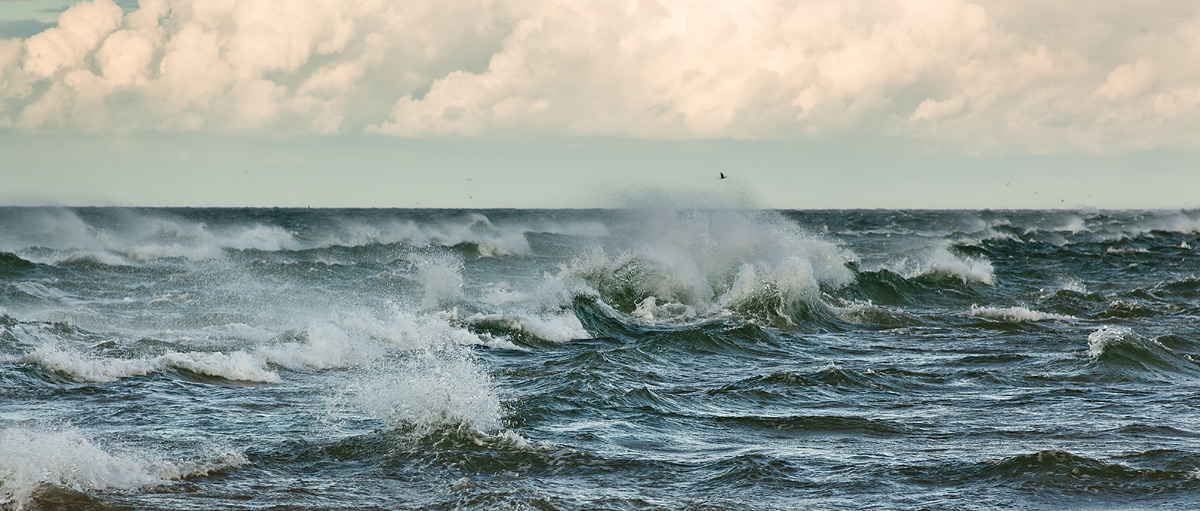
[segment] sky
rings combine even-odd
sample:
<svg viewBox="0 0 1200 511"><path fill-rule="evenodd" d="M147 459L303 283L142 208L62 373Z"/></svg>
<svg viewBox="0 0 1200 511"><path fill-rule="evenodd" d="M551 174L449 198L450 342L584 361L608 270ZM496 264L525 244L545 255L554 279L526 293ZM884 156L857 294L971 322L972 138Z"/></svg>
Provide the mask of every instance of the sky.
<svg viewBox="0 0 1200 511"><path fill-rule="evenodd" d="M0 205L44 205L404 207L620 207L652 196L701 205L724 202L770 208L1196 208L1200 202L1200 5L1187 1L1126 2L1001 0L742 0L405 0L165 0L125 1L0 0Z"/></svg>

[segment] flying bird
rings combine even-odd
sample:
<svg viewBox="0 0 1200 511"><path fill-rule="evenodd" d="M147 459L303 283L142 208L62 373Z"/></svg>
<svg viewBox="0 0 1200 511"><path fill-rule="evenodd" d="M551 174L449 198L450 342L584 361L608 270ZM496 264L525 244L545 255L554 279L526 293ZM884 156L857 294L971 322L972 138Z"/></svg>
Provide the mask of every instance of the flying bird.
<svg viewBox="0 0 1200 511"><path fill-rule="evenodd" d="M720 174L720 178L718 179L726 179L726 176L722 173L718 173Z"/></svg>

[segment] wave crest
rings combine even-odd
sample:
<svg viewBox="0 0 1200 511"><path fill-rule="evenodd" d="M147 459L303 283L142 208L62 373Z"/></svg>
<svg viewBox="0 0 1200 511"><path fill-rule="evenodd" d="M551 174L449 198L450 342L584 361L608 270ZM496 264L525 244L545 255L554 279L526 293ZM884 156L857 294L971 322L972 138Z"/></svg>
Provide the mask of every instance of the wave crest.
<svg viewBox="0 0 1200 511"><path fill-rule="evenodd" d="M137 452L111 452L74 429L46 431L22 428L9 428L0 433L0 504L16 504L18 509L34 500L41 489L47 486L64 488L85 494L92 491L114 489L135 489L162 485L174 480L206 475L214 471L238 467L248 463L243 456L234 452L222 453L212 460L196 462L175 462L157 461Z"/></svg>
<svg viewBox="0 0 1200 511"><path fill-rule="evenodd" d="M66 375L77 381L99 383L116 381L124 378L142 376L170 369L186 370L196 374L221 378L228 380L267 383L278 383L282 381L278 374L266 368L262 359L240 350L231 353L211 352L170 352L156 357L131 359L96 357L51 344L46 344L38 347L23 357L24 362L38 365L48 370Z"/></svg>
<svg viewBox="0 0 1200 511"><path fill-rule="evenodd" d="M727 211L650 211L631 235L632 245L622 249L594 248L564 267L556 277L562 281L576 283L581 295L596 295L617 310L650 321L675 321L733 311L749 315L784 319L806 314L812 307L820 307L821 288L835 289L853 282L854 274L845 264L855 256L836 244L812 236L778 214L763 212Z"/></svg>
<svg viewBox="0 0 1200 511"><path fill-rule="evenodd" d="M1079 319L1073 316L1043 312L1033 310L1023 307L1018 306L1010 307L996 307L972 305L970 311L971 316L993 319L1010 322L1034 322L1048 320L1073 321Z"/></svg>
<svg viewBox="0 0 1200 511"><path fill-rule="evenodd" d="M1200 364L1190 356L1178 353L1158 340L1144 337L1125 327L1109 327L1105 326L1088 335L1088 353L1096 363L1109 367L1133 369L1135 374L1139 373L1152 374L1164 373L1168 375L1183 374L1200 377Z"/></svg>

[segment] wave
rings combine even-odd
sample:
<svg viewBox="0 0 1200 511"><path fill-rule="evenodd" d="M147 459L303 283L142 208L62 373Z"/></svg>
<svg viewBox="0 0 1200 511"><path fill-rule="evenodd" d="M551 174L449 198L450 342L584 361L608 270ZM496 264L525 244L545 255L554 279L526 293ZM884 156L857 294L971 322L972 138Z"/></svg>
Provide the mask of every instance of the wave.
<svg viewBox="0 0 1200 511"><path fill-rule="evenodd" d="M1069 315L1041 312L1018 306L1001 308L996 307L972 305L970 311L970 316L992 319L1009 322L1023 322L1028 321L1033 322L1049 320L1066 321L1075 321L1079 319Z"/></svg>
<svg viewBox="0 0 1200 511"><path fill-rule="evenodd" d="M394 428L418 437L424 437L441 430L463 428L479 432L489 432L501 429L502 408L491 378L482 368L471 353L453 345L411 351L406 357L390 365L368 368L345 392L340 401L353 401L357 407Z"/></svg>
<svg viewBox="0 0 1200 511"><path fill-rule="evenodd" d="M463 278L461 273L464 265L462 259L448 253L438 252L439 253L419 254L412 256L417 272L417 278L422 285L423 292L422 305L425 310L457 302L463 300Z"/></svg>
<svg viewBox="0 0 1200 511"><path fill-rule="evenodd" d="M918 256L910 258L906 257L893 264L892 270L908 279L924 278L956 280L965 285L973 284L994 285L994 269L990 261L984 258L966 258L958 256L951 252L949 242L942 242Z"/></svg>
<svg viewBox="0 0 1200 511"><path fill-rule="evenodd" d="M266 368L264 360L241 350L230 353L212 352L173 352L150 358L128 359L98 357L47 344L37 348L23 357L23 362L37 365L53 372L63 374L76 381L100 383L116 381L120 379L147 375L168 370L181 370L199 375L221 378L227 380L266 383L279 383L283 381L277 373Z"/></svg>
<svg viewBox="0 0 1200 511"><path fill-rule="evenodd" d="M13 253L7 252L0 252L0 276L9 276L18 275L24 272L35 268L36 264L21 257Z"/></svg>
<svg viewBox="0 0 1200 511"><path fill-rule="evenodd" d="M1151 289L1154 293L1170 296L1193 299L1200 297L1200 276L1194 275L1188 275L1188 276L1167 281L1161 281L1155 284Z"/></svg>
<svg viewBox="0 0 1200 511"><path fill-rule="evenodd" d="M466 325L472 330L485 332L495 337L514 340L523 345L538 345L539 341L559 344L575 340L591 338L591 334L584 328L578 317L568 311L564 313L538 315L530 313L476 313L464 318L459 318L456 311L451 311L445 317Z"/></svg>
<svg viewBox="0 0 1200 511"><path fill-rule="evenodd" d="M383 359L389 351L406 351L444 344L469 344L508 347L503 340L477 335L463 328L454 326L438 315L407 312L396 307L391 316L380 317L353 315L331 321L315 321L303 329L284 332L273 341L229 351L177 351L176 344L144 339L136 342L115 344L104 341L88 352L107 346L102 354L92 354L74 347L98 336L79 330L66 323L26 323L10 318L11 325L5 325L0 331L4 338L14 341L10 347L16 349L24 346L26 351L14 359L22 363L32 364L75 381L101 383L173 371L228 380L264 383L280 383L283 379L270 365L295 370L322 370L369 365ZM224 328L219 336L229 336ZM124 351L126 356L111 356Z"/></svg>
<svg viewBox="0 0 1200 511"><path fill-rule="evenodd" d="M1168 377L1175 375L1187 375L1200 378L1200 362L1190 355L1178 353L1158 340L1144 337L1125 327L1109 327L1105 326L1088 335L1088 353L1096 364L1106 367L1132 370L1134 374L1161 374Z"/></svg>
<svg viewBox="0 0 1200 511"><path fill-rule="evenodd" d="M1105 242L1118 241L1158 234L1200 234L1200 219L1195 212L1160 210L1156 211L1115 211L1109 212L1089 211L1067 212L1027 212L1009 219L995 221L1012 229L1019 229L1021 238L1027 240L1036 240L1039 234L1052 233L1067 235L1074 239L1092 239ZM1070 242L1065 238L1057 246Z"/></svg>
<svg viewBox="0 0 1200 511"><path fill-rule="evenodd" d="M570 262L555 277L580 296L595 296L616 310L642 322L671 324L733 311L766 320L787 322L819 307L821 289L842 287L854 279L845 263L854 256L833 243L808 234L780 215L760 212L728 211L651 211L633 226L626 248L595 247Z"/></svg>
<svg viewBox="0 0 1200 511"><path fill-rule="evenodd" d="M231 251L290 252L347 247L402 245L417 249L433 247L453 249L470 258L531 255L528 233L599 238L610 236L607 226L597 220L579 219L493 222L486 214L469 212L431 214L427 211L416 217L410 212L396 210L379 212L344 210L286 211L260 210L150 210L107 208L74 210L59 208L9 208L0 211L0 222L7 226L0 233L0 250L31 262L52 265L90 264L126 266L159 259L213 260L225 257Z"/></svg>
<svg viewBox="0 0 1200 511"><path fill-rule="evenodd" d="M864 301L852 300L830 299L831 308L838 319L850 324L863 325L886 328L897 328L926 325L924 321L917 316L902 309L878 305L869 300Z"/></svg>
<svg viewBox="0 0 1200 511"><path fill-rule="evenodd" d="M69 209L37 209L6 210L13 228L0 240L0 245L13 252L32 254L34 262L46 264L89 263L109 265L128 265L132 262L168 258L181 258L195 261L220 258L226 249L275 251L299 249L301 245L294 234L278 226L254 223L246 224L211 225L160 211L151 214L126 209L96 210L85 216Z"/></svg>
<svg viewBox="0 0 1200 511"><path fill-rule="evenodd" d="M797 433L829 433L856 436L860 435L885 437L904 435L910 433L910 428L903 424L888 420L849 416L833 415L829 416L749 416L715 417L716 422L736 425L744 428L773 430Z"/></svg>
<svg viewBox="0 0 1200 511"><path fill-rule="evenodd" d="M63 489L84 494L96 491L116 489L129 490L157 486L184 479L203 476L244 465L248 462L240 453L227 452L217 455L214 459L188 462L182 461L162 461L130 449L125 452L113 452L74 429L43 430L24 428L10 428L0 431L0 505L14 504L18 510L30 504L38 508L37 501L56 489Z"/></svg>
<svg viewBox="0 0 1200 511"><path fill-rule="evenodd" d="M745 453L732 456L725 456L699 465L703 472L715 474L703 481L706 487L717 487L728 486L733 488L750 490L756 493L762 490L765 485L782 485L787 488L795 484L799 470L786 460L760 453ZM705 505L705 509L745 509L745 504L739 500L736 504L730 502L724 506L710 502Z"/></svg>
<svg viewBox="0 0 1200 511"><path fill-rule="evenodd" d="M986 462L963 472L972 479L1013 482L1034 487L1047 488L1073 494L1086 494L1099 491L1142 495L1149 491L1159 491L1171 487L1200 487L1194 468L1187 471L1136 468L1120 463L1114 463L1056 450L1044 450L1034 453L1015 456Z"/></svg>

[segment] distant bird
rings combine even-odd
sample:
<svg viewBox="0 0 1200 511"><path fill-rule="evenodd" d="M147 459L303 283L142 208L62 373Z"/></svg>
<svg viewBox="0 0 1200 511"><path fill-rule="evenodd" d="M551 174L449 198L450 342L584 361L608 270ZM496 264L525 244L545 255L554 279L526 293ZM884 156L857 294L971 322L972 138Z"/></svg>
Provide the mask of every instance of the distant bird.
<svg viewBox="0 0 1200 511"><path fill-rule="evenodd" d="M720 178L718 179L726 179L726 176L722 173L718 173L720 174Z"/></svg>

